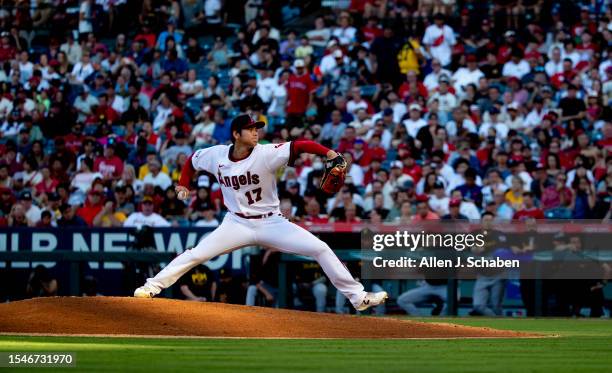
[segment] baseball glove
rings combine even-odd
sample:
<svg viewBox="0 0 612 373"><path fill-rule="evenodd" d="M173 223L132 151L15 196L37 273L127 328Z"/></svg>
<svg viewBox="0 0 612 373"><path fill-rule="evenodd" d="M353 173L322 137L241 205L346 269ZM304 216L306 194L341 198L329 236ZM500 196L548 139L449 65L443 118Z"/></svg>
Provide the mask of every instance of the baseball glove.
<svg viewBox="0 0 612 373"><path fill-rule="evenodd" d="M321 180L320 187L323 191L330 194L334 194L338 192L344 184L345 177L347 172L347 163L345 159L340 154L338 156L332 159L326 161L326 167L323 176Z"/></svg>

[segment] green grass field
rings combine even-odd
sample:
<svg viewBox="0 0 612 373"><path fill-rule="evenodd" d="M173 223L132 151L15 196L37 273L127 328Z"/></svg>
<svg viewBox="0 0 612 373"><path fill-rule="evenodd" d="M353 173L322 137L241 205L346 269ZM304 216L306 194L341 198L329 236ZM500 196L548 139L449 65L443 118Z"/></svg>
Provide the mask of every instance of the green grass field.
<svg viewBox="0 0 612 373"><path fill-rule="evenodd" d="M0 336L0 352L45 352L54 351L77 352L77 371L191 371L197 369L203 372L334 372L500 372L612 372L612 320L536 319L472 319L423 319L427 321L441 321L476 326L555 334L558 338L528 339L402 340L304 340L168 339L122 338L44 337L24 337Z"/></svg>

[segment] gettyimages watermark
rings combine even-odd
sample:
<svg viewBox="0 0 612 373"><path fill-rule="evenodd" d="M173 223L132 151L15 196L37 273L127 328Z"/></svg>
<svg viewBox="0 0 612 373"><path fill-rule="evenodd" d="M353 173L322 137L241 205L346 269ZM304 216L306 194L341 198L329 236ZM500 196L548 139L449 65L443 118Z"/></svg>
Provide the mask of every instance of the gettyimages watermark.
<svg viewBox="0 0 612 373"><path fill-rule="evenodd" d="M450 278L473 279L483 276L506 278L549 279L608 279L612 274L612 225L594 221L547 221L537 222L533 220L525 222L494 223L447 222L421 222L408 226L390 226L384 225L372 226L362 231L361 241L362 257L362 279L446 279Z"/></svg>

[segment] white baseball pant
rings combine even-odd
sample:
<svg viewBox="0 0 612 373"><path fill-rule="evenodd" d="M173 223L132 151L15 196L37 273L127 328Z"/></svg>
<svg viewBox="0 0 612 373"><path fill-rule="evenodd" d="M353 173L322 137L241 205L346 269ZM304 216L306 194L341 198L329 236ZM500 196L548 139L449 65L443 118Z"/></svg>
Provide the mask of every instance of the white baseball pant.
<svg viewBox="0 0 612 373"><path fill-rule="evenodd" d="M245 219L228 213L219 227L206 236L192 249L186 251L177 257L154 277L147 280L147 285L154 289L157 293L173 284L183 275L195 266L219 255L225 254L242 247L255 245L275 249L285 253L308 256L316 260L334 286L347 297L355 307L361 304L366 294L363 285L354 279L348 270L327 244L303 228L290 222L278 213L266 218L258 219Z"/></svg>

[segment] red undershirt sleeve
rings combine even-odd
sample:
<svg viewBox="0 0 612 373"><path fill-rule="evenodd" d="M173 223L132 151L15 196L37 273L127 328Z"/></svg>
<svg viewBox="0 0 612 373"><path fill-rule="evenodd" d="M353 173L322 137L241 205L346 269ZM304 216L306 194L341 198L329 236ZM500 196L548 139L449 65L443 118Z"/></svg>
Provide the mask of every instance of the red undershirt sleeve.
<svg viewBox="0 0 612 373"><path fill-rule="evenodd" d="M314 154L322 156L326 156L330 149L320 144L313 141L305 140L300 140L291 142L290 156L288 164L292 165L295 160L300 154L305 153Z"/></svg>
<svg viewBox="0 0 612 373"><path fill-rule="evenodd" d="M196 171L193 166L192 161L193 153L186 161L184 164L182 169L181 174L179 181L179 185L180 185L189 189L192 180L194 175L195 175Z"/></svg>

